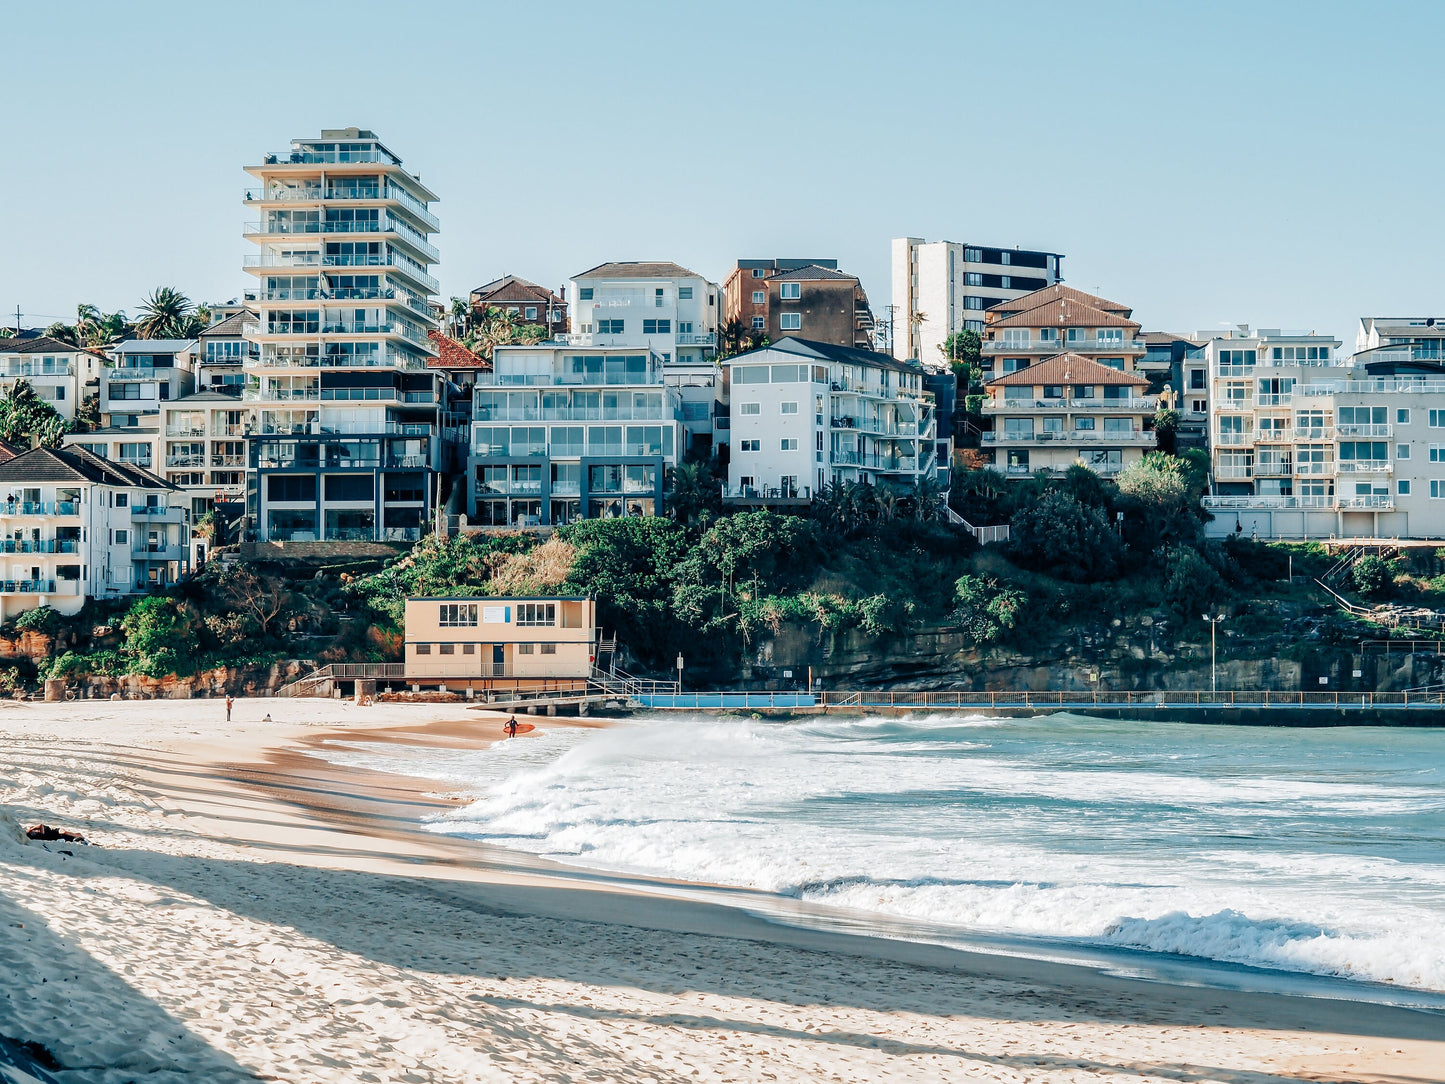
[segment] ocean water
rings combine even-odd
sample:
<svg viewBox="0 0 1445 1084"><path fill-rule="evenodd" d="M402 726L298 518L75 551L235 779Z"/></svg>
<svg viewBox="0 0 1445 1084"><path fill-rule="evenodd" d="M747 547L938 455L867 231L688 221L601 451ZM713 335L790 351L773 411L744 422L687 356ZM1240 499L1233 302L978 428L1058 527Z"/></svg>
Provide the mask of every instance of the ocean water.
<svg viewBox="0 0 1445 1084"><path fill-rule="evenodd" d="M1156 952L1445 992L1445 730L1251 728L1097 720L1061 715L1030 720L959 717L830 719L782 723L702 717L646 718L606 730L557 730L499 743L490 750L423 754L405 768L448 780L477 797L429 827L577 865L746 887L969 931ZM381 767L375 756L355 750L339 756Z"/></svg>

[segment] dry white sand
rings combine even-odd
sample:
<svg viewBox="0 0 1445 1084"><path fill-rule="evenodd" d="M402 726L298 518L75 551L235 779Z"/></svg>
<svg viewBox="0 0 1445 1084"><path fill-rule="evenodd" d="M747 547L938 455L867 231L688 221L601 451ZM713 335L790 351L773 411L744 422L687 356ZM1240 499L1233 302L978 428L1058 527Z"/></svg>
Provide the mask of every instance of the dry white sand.
<svg viewBox="0 0 1445 1084"><path fill-rule="evenodd" d="M1376 1006L1143 983L1080 968L776 925L738 908L676 897L654 882L597 878L413 830L425 787L407 779L336 769L295 752L328 727L407 730L405 740L453 743L500 733L496 719L455 707L385 706L363 709L331 701L241 701L229 727L220 701L0 705L0 1037L43 1044L67 1081L882 1081L901 1080L1274 1082L1287 1080L1434 1081L1445 1079L1442 1018ZM17 826L40 821L83 832L97 847L26 841Z"/></svg>

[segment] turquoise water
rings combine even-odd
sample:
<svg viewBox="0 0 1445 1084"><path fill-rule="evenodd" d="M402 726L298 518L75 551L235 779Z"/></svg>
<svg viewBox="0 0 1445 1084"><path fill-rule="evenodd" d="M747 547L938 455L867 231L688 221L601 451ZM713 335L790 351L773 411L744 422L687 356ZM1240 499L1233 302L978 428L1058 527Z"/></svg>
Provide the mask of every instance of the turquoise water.
<svg viewBox="0 0 1445 1084"><path fill-rule="evenodd" d="M1445 992L1445 730L1253 728L1096 720L1064 715L1037 719L826 719L786 724L699 717L646 718L607 731L559 730L506 742L484 752L448 753L427 770L473 788L479 797L432 827L583 866L737 885L980 933L1179 955Z"/></svg>

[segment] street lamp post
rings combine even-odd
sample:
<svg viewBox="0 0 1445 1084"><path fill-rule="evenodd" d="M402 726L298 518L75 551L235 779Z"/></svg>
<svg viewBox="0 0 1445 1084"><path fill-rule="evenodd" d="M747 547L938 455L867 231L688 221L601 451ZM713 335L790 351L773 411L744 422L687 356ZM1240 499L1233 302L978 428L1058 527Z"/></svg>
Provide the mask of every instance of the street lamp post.
<svg viewBox="0 0 1445 1084"><path fill-rule="evenodd" d="M1217 649L1216 644L1217 624L1225 619L1225 615L1221 614L1216 617L1204 613L1202 619L1210 624L1211 628L1211 695L1217 694Z"/></svg>
<svg viewBox="0 0 1445 1084"><path fill-rule="evenodd" d="M682 681L684 665L684 657L680 652L676 659L676 667L678 674L677 685L679 694L682 689Z"/></svg>

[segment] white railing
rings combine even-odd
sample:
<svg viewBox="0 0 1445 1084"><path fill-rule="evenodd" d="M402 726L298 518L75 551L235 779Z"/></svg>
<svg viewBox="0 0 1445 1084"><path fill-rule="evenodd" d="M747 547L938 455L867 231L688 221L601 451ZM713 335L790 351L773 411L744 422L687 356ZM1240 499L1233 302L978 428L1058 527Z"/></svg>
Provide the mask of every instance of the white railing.
<svg viewBox="0 0 1445 1084"><path fill-rule="evenodd" d="M1277 496L1255 495L1251 496L1206 496L1202 498L1203 507L1209 510L1351 509L1360 508L1388 510L1394 507L1393 498L1387 495L1323 496Z"/></svg>
<svg viewBox="0 0 1445 1084"><path fill-rule="evenodd" d="M983 404L983 413L1028 413L1038 410L1059 411L1063 410L1153 412L1157 406L1157 398L1131 398L1123 399L1101 398L1028 398L1024 399L1012 398L999 399L990 397Z"/></svg>
<svg viewBox="0 0 1445 1084"><path fill-rule="evenodd" d="M1383 437L1387 438L1393 436L1393 426L1388 424L1338 424L1335 429L1339 437Z"/></svg>

